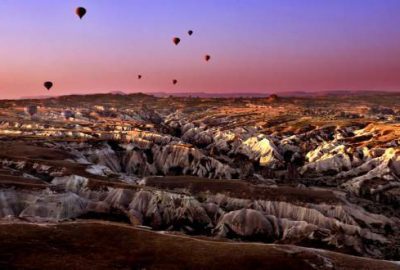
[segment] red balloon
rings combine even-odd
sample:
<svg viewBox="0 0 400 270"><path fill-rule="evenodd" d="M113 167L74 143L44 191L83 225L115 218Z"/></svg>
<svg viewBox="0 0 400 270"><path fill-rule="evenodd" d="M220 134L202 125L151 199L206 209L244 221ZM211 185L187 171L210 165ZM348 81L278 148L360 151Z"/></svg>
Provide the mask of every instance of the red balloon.
<svg viewBox="0 0 400 270"><path fill-rule="evenodd" d="M75 11L75 12L79 17L81 20L84 15L85 17L86 12L87 12L85 8L81 7L77 7Z"/></svg>
<svg viewBox="0 0 400 270"><path fill-rule="evenodd" d="M176 85L178 81L175 79L172 81L174 85Z"/></svg>
<svg viewBox="0 0 400 270"><path fill-rule="evenodd" d="M176 46L177 45L180 43L180 38L176 37L173 38L173 42Z"/></svg>
<svg viewBox="0 0 400 270"><path fill-rule="evenodd" d="M206 56L205 54L205 60L208 61L211 59L211 56L207 54Z"/></svg>

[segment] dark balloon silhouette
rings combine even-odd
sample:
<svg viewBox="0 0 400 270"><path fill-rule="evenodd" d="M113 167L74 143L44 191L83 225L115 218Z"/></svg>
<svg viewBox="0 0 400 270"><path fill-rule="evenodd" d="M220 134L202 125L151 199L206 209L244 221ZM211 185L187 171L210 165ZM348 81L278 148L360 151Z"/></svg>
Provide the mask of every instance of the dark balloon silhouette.
<svg viewBox="0 0 400 270"><path fill-rule="evenodd" d="M206 56L204 57L206 61L209 61L211 58L211 56L207 54L208 55L204 55Z"/></svg>
<svg viewBox="0 0 400 270"><path fill-rule="evenodd" d="M45 81L47 82L44 82L44 87L48 90L49 90L53 87L53 83L49 81Z"/></svg>
<svg viewBox="0 0 400 270"><path fill-rule="evenodd" d="M138 79L141 79L142 77L142 75L138 75Z"/></svg>
<svg viewBox="0 0 400 270"><path fill-rule="evenodd" d="M173 38L173 42L176 46L177 45L180 43L180 38L176 37Z"/></svg>
<svg viewBox="0 0 400 270"><path fill-rule="evenodd" d="M190 31L189 29L188 34L190 37L193 33L193 31L191 30Z"/></svg>
<svg viewBox="0 0 400 270"><path fill-rule="evenodd" d="M81 7L77 7L75 12L79 17L81 19L85 16L86 12L87 12L85 8Z"/></svg>
<svg viewBox="0 0 400 270"><path fill-rule="evenodd" d="M176 85L178 81L175 79L171 82L175 85Z"/></svg>

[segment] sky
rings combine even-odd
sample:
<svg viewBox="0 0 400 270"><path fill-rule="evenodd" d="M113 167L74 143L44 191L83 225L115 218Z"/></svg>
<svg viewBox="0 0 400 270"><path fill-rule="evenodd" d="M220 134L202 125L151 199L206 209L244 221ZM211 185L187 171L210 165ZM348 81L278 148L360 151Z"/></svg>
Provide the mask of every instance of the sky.
<svg viewBox="0 0 400 270"><path fill-rule="evenodd" d="M33 96L95 93L115 91L134 92L207 92L211 93L252 92L319 91L336 90L375 90L400 91L400 0L198 0L20 0L0 0L0 99ZM87 9L86 15L81 21L73 11L80 5ZM54 81L54 87L48 92L43 86L43 81ZM172 42L174 36L181 37L181 43L176 47ZM204 60L204 54L212 55L209 63ZM191 37L186 34L189 28L195 32ZM172 85L172 79L178 79L178 84ZM138 74L144 77L140 80L136 79Z"/></svg>

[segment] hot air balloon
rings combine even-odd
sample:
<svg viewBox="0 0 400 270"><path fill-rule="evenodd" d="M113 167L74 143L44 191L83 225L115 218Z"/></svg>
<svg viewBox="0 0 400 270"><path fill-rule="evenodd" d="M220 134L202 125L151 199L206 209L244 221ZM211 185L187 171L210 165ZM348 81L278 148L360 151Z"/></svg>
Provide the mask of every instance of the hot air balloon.
<svg viewBox="0 0 400 270"><path fill-rule="evenodd" d="M206 61L209 61L211 58L211 56L207 54L208 55L204 55L206 56L204 57Z"/></svg>
<svg viewBox="0 0 400 270"><path fill-rule="evenodd" d="M176 85L178 81L175 79L173 79L172 82L175 86Z"/></svg>
<svg viewBox="0 0 400 270"><path fill-rule="evenodd" d="M139 74L138 77L138 79L141 79L142 77L143 76Z"/></svg>
<svg viewBox="0 0 400 270"><path fill-rule="evenodd" d="M37 109L38 110L36 105L30 105L25 108L26 113L27 113L31 116L32 116L37 113Z"/></svg>
<svg viewBox="0 0 400 270"><path fill-rule="evenodd" d="M188 34L190 37L193 33L193 31L191 30L190 31L189 29Z"/></svg>
<svg viewBox="0 0 400 270"><path fill-rule="evenodd" d="M53 84L51 81L48 81L44 82L44 87L48 90L50 90L52 88Z"/></svg>
<svg viewBox="0 0 400 270"><path fill-rule="evenodd" d="M180 38L176 37L173 38L173 42L176 46L177 45L180 43Z"/></svg>
<svg viewBox="0 0 400 270"><path fill-rule="evenodd" d="M76 15L78 15L81 20L85 15L86 13L87 12L85 8L81 7L77 7L75 11Z"/></svg>

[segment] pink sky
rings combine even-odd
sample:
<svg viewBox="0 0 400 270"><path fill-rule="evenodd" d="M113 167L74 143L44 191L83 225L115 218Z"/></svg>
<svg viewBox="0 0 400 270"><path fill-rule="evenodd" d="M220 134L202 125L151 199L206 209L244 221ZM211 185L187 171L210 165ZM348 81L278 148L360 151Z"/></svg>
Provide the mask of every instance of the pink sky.
<svg viewBox="0 0 400 270"><path fill-rule="evenodd" d="M110 1L100 0L78 1L89 10L82 22L73 13L77 1L30 0L24 1L2 0L0 4L0 98L16 98L24 96L58 95L74 93L90 93L115 91L134 92L264 92L346 90L400 90L400 1L394 0L339 0L332 3L318 0L296 0L268 1L260 0L222 1L168 1L120 0L117 5ZM45 80L54 81L54 86L49 92L42 87ZM182 38L182 43L175 47L170 40L176 35ZM203 58L206 53L211 54L212 60L206 64ZM194 29L194 35L190 37L185 33L190 29ZM179 81L177 85L171 85L172 78ZM143 74L143 80L137 80L137 74Z"/></svg>

